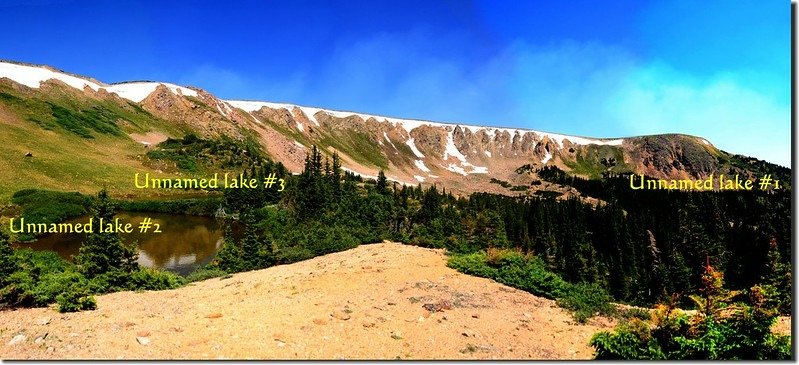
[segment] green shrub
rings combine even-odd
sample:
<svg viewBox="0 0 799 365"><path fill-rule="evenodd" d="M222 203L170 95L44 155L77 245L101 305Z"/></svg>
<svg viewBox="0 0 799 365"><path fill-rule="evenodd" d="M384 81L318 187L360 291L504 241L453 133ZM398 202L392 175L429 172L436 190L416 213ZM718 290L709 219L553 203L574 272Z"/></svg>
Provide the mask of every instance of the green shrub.
<svg viewBox="0 0 799 365"><path fill-rule="evenodd" d="M35 285L34 279L30 274L23 271L17 271L10 275L6 280L6 284L0 291L0 297L3 303L5 303L13 307L22 306L32 306L35 302L35 296L33 292Z"/></svg>
<svg viewBox="0 0 799 365"><path fill-rule="evenodd" d="M58 272L46 273L40 276L31 291L33 298L32 306L46 306L53 302L61 294L69 291L73 286L77 286L83 288L87 287L87 280L81 274L73 271Z"/></svg>
<svg viewBox="0 0 799 365"><path fill-rule="evenodd" d="M223 203L223 197L210 197L206 198L179 199L161 200L136 200L134 201L120 200L115 201L120 210L131 212L153 212L175 214L182 214L202 216L212 216Z"/></svg>
<svg viewBox="0 0 799 365"><path fill-rule="evenodd" d="M297 262L309 259L315 256L313 252L308 249L303 247L292 246L288 247L280 248L277 255L277 259L279 263L285 264Z"/></svg>
<svg viewBox="0 0 799 365"><path fill-rule="evenodd" d="M16 271L17 267L14 258L14 252L10 245L7 235L2 231L0 231L0 288L6 285L7 278Z"/></svg>
<svg viewBox="0 0 799 365"><path fill-rule="evenodd" d="M12 306L45 306L55 301L56 295L66 289L72 280L78 281L83 277L79 275L75 276L75 267L60 257L53 251L34 251L30 249L17 249L10 258L15 264L15 271L3 280L5 284L0 290L0 302L6 303Z"/></svg>
<svg viewBox="0 0 799 365"><path fill-rule="evenodd" d="M184 284L184 279L179 275L167 271L148 268L142 268L130 274L129 283L129 289L134 290L165 290L178 288Z"/></svg>
<svg viewBox="0 0 799 365"><path fill-rule="evenodd" d="M92 198L76 192L63 192L33 189L24 189L12 194L11 202L21 206L21 218L24 218L26 223L58 223L87 214L87 209L91 204ZM23 241L35 238L29 234L22 234L18 239Z"/></svg>
<svg viewBox="0 0 799 365"><path fill-rule="evenodd" d="M622 319L629 320L635 319L644 320L648 320L651 318L651 314L649 310L642 308L632 307L630 308L622 309L618 311L618 313Z"/></svg>
<svg viewBox="0 0 799 365"><path fill-rule="evenodd" d="M639 321L631 323L638 324L637 328L631 327L632 324L624 322L617 327L616 331L612 332L603 331L595 334L589 343L596 349L595 359L601 359L605 360L614 359L639 360L660 360L667 359L656 339L652 337L646 325Z"/></svg>
<svg viewBox="0 0 799 365"><path fill-rule="evenodd" d="M458 254L450 256L447 265L456 270L471 275L489 278L495 278L499 276L497 269L488 265L486 255L484 252L476 252L478 253L466 254Z"/></svg>
<svg viewBox="0 0 799 365"><path fill-rule="evenodd" d="M63 313L66 312L75 312L85 310L92 310L96 309L97 305L95 298L89 294L88 288L78 285L72 285L68 290L60 294L55 298L58 305L58 310Z"/></svg>
<svg viewBox="0 0 799 365"><path fill-rule="evenodd" d="M243 256L243 252L237 243L228 238L225 238L221 247L213 261L213 265L226 272L233 273L241 271L244 267Z"/></svg>
<svg viewBox="0 0 799 365"><path fill-rule="evenodd" d="M611 303L612 299L606 290L595 283L579 283L570 287L563 296L557 299L558 305L574 312L574 317L578 322L583 323L589 318L595 315L610 315L614 313L615 308Z"/></svg>
<svg viewBox="0 0 799 365"><path fill-rule="evenodd" d="M517 251L502 249L491 249L469 254L453 254L448 260L448 266L466 274L489 278L503 284L523 290L539 296L557 300L559 305L572 311L576 321L583 322L595 314L611 314L614 309L611 296L601 286L594 284L579 284L573 285L565 281L558 275L548 270L545 264L540 258L525 255Z"/></svg>
<svg viewBox="0 0 799 365"><path fill-rule="evenodd" d="M467 274L489 278L510 286L541 296L552 299L557 298L565 294L570 285L560 277L547 269L541 258L533 257L528 258L517 252L506 250L499 250L500 253L496 253L489 257L484 251L468 254L451 256L448 262L448 266Z"/></svg>
<svg viewBox="0 0 799 365"><path fill-rule="evenodd" d="M744 302L732 302L734 296L723 288L723 275L708 264L702 278L701 297L697 297L700 309L690 316L676 308L673 303L669 305L659 304L652 315L651 323L636 319L620 323L613 332L603 331L594 335L589 343L596 349L596 359L610 360L618 359L733 360L787 360L792 358L790 337L771 333L771 327L776 320L777 311L767 306L768 302L760 288L756 286L751 289L749 297Z"/></svg>
<svg viewBox="0 0 799 365"><path fill-rule="evenodd" d="M326 227L318 225L312 237L313 241L309 242L308 246L315 255L320 255L347 250L358 246L359 242L347 229L341 226Z"/></svg>
<svg viewBox="0 0 799 365"><path fill-rule="evenodd" d="M71 270L74 271L74 265L60 257L56 252L50 251L35 251L29 248L15 249L13 258L19 271L27 271L32 275L38 277L40 274L47 273L67 271Z"/></svg>
<svg viewBox="0 0 799 365"><path fill-rule="evenodd" d="M192 134L188 134L181 139L174 139L170 138L158 144L146 154L149 159L174 162L176 167L181 170L191 172L221 168L251 166L264 159L265 155L260 144L253 141L253 137L247 135L244 141L239 141L223 135L217 139L203 139Z"/></svg>
<svg viewBox="0 0 799 365"><path fill-rule="evenodd" d="M185 277L185 281L188 283L201 281L213 278L222 277L228 274L227 272L217 267L210 265L206 265L196 269L190 273Z"/></svg>
<svg viewBox="0 0 799 365"><path fill-rule="evenodd" d="M93 293L109 293L128 290L130 273L120 270L112 270L95 276L89 280L88 288Z"/></svg>

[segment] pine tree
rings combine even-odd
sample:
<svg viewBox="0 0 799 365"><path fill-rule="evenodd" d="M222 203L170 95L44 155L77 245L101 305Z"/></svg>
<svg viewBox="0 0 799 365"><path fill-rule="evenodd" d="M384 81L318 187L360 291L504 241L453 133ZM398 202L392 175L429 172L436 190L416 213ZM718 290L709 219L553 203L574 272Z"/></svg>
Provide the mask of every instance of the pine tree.
<svg viewBox="0 0 799 365"><path fill-rule="evenodd" d="M487 247L504 248L509 246L509 242L506 235L504 223L499 214L492 210L486 210L477 214L473 236L474 243L479 247Z"/></svg>
<svg viewBox="0 0 799 365"><path fill-rule="evenodd" d="M88 236L86 240L79 250L79 254L75 257L75 261L81 273L90 278L110 272L117 271L128 274L138 270L137 255L136 248L124 244L117 232L100 232L101 224L113 223L115 207L104 188L99 194L93 206L92 232Z"/></svg>
<svg viewBox="0 0 799 365"><path fill-rule="evenodd" d="M263 267L260 256L261 254L261 247L255 226L256 220L252 212L242 213L242 222L245 226L245 232L241 242L242 265L241 269L245 271L248 270L254 270Z"/></svg>
<svg viewBox="0 0 799 365"><path fill-rule="evenodd" d="M16 271L16 264L13 257L13 251L8 240L8 236L4 232L0 231L0 288L6 285L6 280L10 275Z"/></svg>
<svg viewBox="0 0 799 365"><path fill-rule="evenodd" d="M336 202L340 201L341 195L341 182L342 176L341 161L337 151L333 153L332 159L331 170L329 175L329 179L331 184L331 196L332 200Z"/></svg>
<svg viewBox="0 0 799 365"><path fill-rule="evenodd" d="M243 255L242 249L234 242L229 238L225 238L223 242L222 246L213 261L213 264L225 271L231 273L239 272L244 270Z"/></svg>
<svg viewBox="0 0 799 365"><path fill-rule="evenodd" d="M768 254L767 275L763 277L764 286L762 285L770 305L785 314L790 314L792 303L792 275L790 266L782 263L778 249L776 239L772 239L770 243L770 249Z"/></svg>
<svg viewBox="0 0 799 365"><path fill-rule="evenodd" d="M377 182L376 187L376 191L380 194L386 194L388 191L388 186L387 179L383 170L384 169L381 169L378 174Z"/></svg>

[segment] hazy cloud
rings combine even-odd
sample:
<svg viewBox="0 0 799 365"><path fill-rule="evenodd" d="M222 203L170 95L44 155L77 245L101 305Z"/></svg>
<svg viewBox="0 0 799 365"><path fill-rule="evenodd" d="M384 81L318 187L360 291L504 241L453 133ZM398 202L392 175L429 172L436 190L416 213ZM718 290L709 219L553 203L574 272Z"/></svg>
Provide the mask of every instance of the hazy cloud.
<svg viewBox="0 0 799 365"><path fill-rule="evenodd" d="M721 148L730 152L747 154L785 165L790 165L790 105L779 98L780 92L770 93L768 88L748 86L758 70L737 70L698 75L679 70L662 61L643 60L625 49L604 44L569 41L543 46L516 42L482 59L458 34L430 34L420 29L402 33L382 33L340 44L332 54L324 55L319 69L298 71L282 78L264 80L209 65L197 67L184 77L184 82L204 87L221 96L293 103L400 117L527 128L587 136L610 137L676 132L703 136ZM447 38L448 49L438 49L436 38Z"/></svg>

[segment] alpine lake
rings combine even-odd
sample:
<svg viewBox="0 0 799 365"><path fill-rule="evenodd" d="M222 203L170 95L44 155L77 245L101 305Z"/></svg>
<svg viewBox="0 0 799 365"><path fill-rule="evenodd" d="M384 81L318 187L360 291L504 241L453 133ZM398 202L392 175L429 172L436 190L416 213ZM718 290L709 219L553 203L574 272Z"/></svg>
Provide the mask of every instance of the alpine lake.
<svg viewBox="0 0 799 365"><path fill-rule="evenodd" d="M123 233L119 235L125 244L135 244L138 248L138 261L141 266L162 269L185 275L197 268L211 262L222 245L224 233L223 225L214 217L142 212L120 212L115 215L122 222L131 223L134 230L130 233ZM34 250L48 250L56 252L65 259L72 261L74 255L78 254L80 246L86 239L86 233L51 233L40 235L35 241L15 244L15 248L30 248ZM147 232L140 232L139 224L147 218L151 219L152 225ZM84 224L89 221L89 215L66 221L73 224ZM154 233L156 224L160 233Z"/></svg>

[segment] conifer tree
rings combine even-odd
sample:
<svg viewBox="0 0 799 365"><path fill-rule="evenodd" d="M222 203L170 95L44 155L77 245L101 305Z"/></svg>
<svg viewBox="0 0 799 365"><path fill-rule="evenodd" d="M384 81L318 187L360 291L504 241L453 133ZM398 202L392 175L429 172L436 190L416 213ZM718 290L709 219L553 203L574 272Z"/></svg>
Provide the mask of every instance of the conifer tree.
<svg viewBox="0 0 799 365"><path fill-rule="evenodd" d="M264 266L260 257L261 253L262 245L259 241L256 229L256 220L252 212L242 213L242 222L245 226L245 232L241 242L242 265L241 269L245 271L250 270L258 269Z"/></svg>
<svg viewBox="0 0 799 365"><path fill-rule="evenodd" d="M138 269L136 248L124 244L117 232L101 232L101 220L103 225L113 223L115 211L115 207L107 192L104 188L98 195L93 206L92 232L88 235L86 240L79 250L79 254L75 257L75 261L81 273L90 278L114 271L125 273L132 273Z"/></svg>
<svg viewBox="0 0 799 365"><path fill-rule="evenodd" d="M13 258L13 251L8 240L8 236L4 232L0 231L0 288L6 285L6 280L10 275L16 271L16 265Z"/></svg>
<svg viewBox="0 0 799 365"><path fill-rule="evenodd" d="M388 186L387 179L383 170L384 169L381 169L378 174L378 176L376 186L376 191L380 194L386 194L388 191Z"/></svg>

